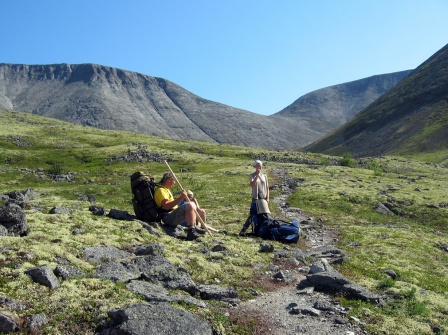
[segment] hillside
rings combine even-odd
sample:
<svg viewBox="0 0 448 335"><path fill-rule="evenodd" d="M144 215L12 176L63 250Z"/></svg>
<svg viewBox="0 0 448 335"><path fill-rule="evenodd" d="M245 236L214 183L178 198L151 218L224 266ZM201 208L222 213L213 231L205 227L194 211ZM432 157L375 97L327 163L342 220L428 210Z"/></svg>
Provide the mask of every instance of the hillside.
<svg viewBox="0 0 448 335"><path fill-rule="evenodd" d="M304 95L275 115L279 115L288 117L300 124L307 124L308 129L311 129L319 133L327 134L350 120L363 109L393 87L410 73L412 70L398 72L374 76L354 81L328 87L317 90Z"/></svg>
<svg viewBox="0 0 448 335"><path fill-rule="evenodd" d="M164 79L100 65L88 64L25 65L13 64L0 64L0 109L22 111L103 129L123 130L175 139L203 141L222 144L233 144L256 148L275 149L297 149L315 141L334 129L399 81L407 72L382 75L317 91L297 101L280 113L269 116L260 115L204 99L169 81Z"/></svg>
<svg viewBox="0 0 448 335"><path fill-rule="evenodd" d="M426 155L427 160L431 154L434 160L439 161L448 159L447 155L440 157L441 152L448 148L448 134L446 130L448 126L448 45L446 45L416 69L407 77L388 92L366 108L350 121L329 135L306 148L310 151L338 155L349 152L357 156L374 156L387 154Z"/></svg>
<svg viewBox="0 0 448 335"><path fill-rule="evenodd" d="M448 331L448 229L448 170L436 164L389 156L346 161L338 157L292 151L249 150L245 147L194 141L179 141L129 132L104 130L77 125L28 113L0 111L0 214L15 207L25 213L29 230L19 236L9 234L11 218L0 215L0 330L14 334L97 334L111 325L112 318L132 322L149 320L147 326L158 326L153 318L172 317L167 324L172 329L181 323L176 333L216 334L239 335L278 335L306 330L316 335L341 334L356 330L356 334L442 334ZM228 233L208 235L193 242L174 236L163 225L133 220L129 178L133 171L148 171L158 180L167 169L162 160L167 160L184 188L193 190L207 212L207 222L218 229L225 229ZM305 218L301 223L303 235L298 244L290 245L237 235L249 211L250 195L248 180L254 159L261 159L270 178L271 194L271 210L277 218ZM311 276L311 266L323 268L331 263L342 282L349 282L353 290L362 287L385 298L382 304L356 299L349 295L299 288L298 283ZM37 283L29 274L37 268L44 269L53 277L52 285ZM268 300L260 309L243 311L239 307ZM287 328L277 327L277 320L288 318ZM266 315L260 312L276 305L275 312ZM274 302L268 298L273 291L281 293ZM127 311L110 313L131 305ZM164 279L167 287L159 285Z"/></svg>

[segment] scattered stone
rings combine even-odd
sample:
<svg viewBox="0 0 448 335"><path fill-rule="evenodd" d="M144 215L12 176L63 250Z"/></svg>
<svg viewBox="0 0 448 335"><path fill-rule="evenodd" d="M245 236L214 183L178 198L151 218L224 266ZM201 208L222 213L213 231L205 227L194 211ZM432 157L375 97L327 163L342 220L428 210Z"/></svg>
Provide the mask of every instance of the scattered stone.
<svg viewBox="0 0 448 335"><path fill-rule="evenodd" d="M102 263L99 267L95 269L95 278L108 279L114 282L118 282L125 283L131 280L135 280L141 277L142 273L138 267L133 264L128 263L114 262L110 262L106 263Z"/></svg>
<svg viewBox="0 0 448 335"><path fill-rule="evenodd" d="M57 266L54 272L56 276L61 278L65 280L78 277L85 277L85 273L81 270L80 269L73 266L67 265L60 265L58 266Z"/></svg>
<svg viewBox="0 0 448 335"><path fill-rule="evenodd" d="M34 315L28 316L26 322L24 326L26 328L30 328L36 331L47 324L47 319L45 314L44 313L40 313Z"/></svg>
<svg viewBox="0 0 448 335"><path fill-rule="evenodd" d="M162 256L164 251L164 245L158 242L156 242L148 245L142 246L137 247L134 252L135 255L140 255L144 256L145 255L158 256Z"/></svg>
<svg viewBox="0 0 448 335"><path fill-rule="evenodd" d="M42 265L30 269L24 272L32 278L34 282L38 283L51 288L56 288L60 286L59 280L58 280L53 271L49 265Z"/></svg>
<svg viewBox="0 0 448 335"><path fill-rule="evenodd" d="M333 310L334 308L332 304L328 301L320 300L318 300L314 302L313 306L315 309L324 311Z"/></svg>
<svg viewBox="0 0 448 335"><path fill-rule="evenodd" d="M81 227L78 227L74 229L70 232L74 235L81 235L85 233L85 229Z"/></svg>
<svg viewBox="0 0 448 335"><path fill-rule="evenodd" d="M395 271L388 269L383 272L385 273L391 277L391 278L395 280L397 277L397 275Z"/></svg>
<svg viewBox="0 0 448 335"><path fill-rule="evenodd" d="M306 288L297 291L297 294L300 295L310 295L314 293L314 287L304 287Z"/></svg>
<svg viewBox="0 0 448 335"><path fill-rule="evenodd" d="M302 308L301 310L300 308L300 313L306 315L314 316L316 317L320 316L321 312L318 310L314 308Z"/></svg>
<svg viewBox="0 0 448 335"><path fill-rule="evenodd" d="M260 252L273 252L274 250L274 246L273 244L269 242L264 241L260 243L259 253Z"/></svg>
<svg viewBox="0 0 448 335"><path fill-rule="evenodd" d="M20 321L18 317L14 314L11 313L7 311L4 311L0 312L0 333L8 334L19 330Z"/></svg>
<svg viewBox="0 0 448 335"><path fill-rule="evenodd" d="M3 306L10 310L22 310L26 309L26 306L9 297L5 296L0 296L0 306Z"/></svg>
<svg viewBox="0 0 448 335"><path fill-rule="evenodd" d="M70 210L64 207L60 207L56 206L52 208L49 212L49 214L70 214Z"/></svg>
<svg viewBox="0 0 448 335"><path fill-rule="evenodd" d="M217 245L215 246L210 250L213 252L223 252L227 251L227 248L225 246L221 245Z"/></svg>
<svg viewBox="0 0 448 335"><path fill-rule="evenodd" d="M130 290L135 293L143 297L146 301L151 302L173 302L184 303L188 305L193 305L197 306L201 308L205 308L207 306L204 302L189 295L171 294L165 288L160 285L147 282L139 280L132 280L125 286Z"/></svg>
<svg viewBox="0 0 448 335"><path fill-rule="evenodd" d="M111 209L109 212L108 216L111 218L119 220L132 221L135 219L135 216L130 214L128 211L126 211L115 209Z"/></svg>
<svg viewBox="0 0 448 335"><path fill-rule="evenodd" d="M114 324L108 328L102 330L99 335L127 334L132 335L162 334L191 335L213 335L212 327L205 321L196 317L186 310L175 308L166 303L152 303L148 304L134 304L118 310L110 311L108 314Z"/></svg>
<svg viewBox="0 0 448 335"><path fill-rule="evenodd" d="M386 215L391 214L393 213L385 206L385 205L380 202L378 205L377 209L376 207L376 212L382 214Z"/></svg>
<svg viewBox="0 0 448 335"><path fill-rule="evenodd" d="M0 226L3 227L0 231L0 236L27 236L29 229L25 212L20 207L16 206L0 206Z"/></svg>
<svg viewBox="0 0 448 335"><path fill-rule="evenodd" d="M200 285L198 286L197 287L197 291L202 299L207 300L222 300L230 298L237 298L237 294L236 290L232 288L228 288L216 285Z"/></svg>
<svg viewBox="0 0 448 335"><path fill-rule="evenodd" d="M164 287L167 289L174 290L178 289L193 294L196 292L196 285L193 281L188 273L184 268L174 265L167 259L161 256L145 256L141 257L137 257L131 260L130 263L136 266L142 274L142 279L152 282L160 283Z"/></svg>
<svg viewBox="0 0 448 335"><path fill-rule="evenodd" d="M89 262L98 264L122 259L131 257L134 255L130 253L112 246L95 246L93 247L88 247L83 250L85 257Z"/></svg>
<svg viewBox="0 0 448 335"><path fill-rule="evenodd" d="M93 215L100 216L104 216L106 212L104 208L99 206L93 205L91 206L89 206L89 210Z"/></svg>

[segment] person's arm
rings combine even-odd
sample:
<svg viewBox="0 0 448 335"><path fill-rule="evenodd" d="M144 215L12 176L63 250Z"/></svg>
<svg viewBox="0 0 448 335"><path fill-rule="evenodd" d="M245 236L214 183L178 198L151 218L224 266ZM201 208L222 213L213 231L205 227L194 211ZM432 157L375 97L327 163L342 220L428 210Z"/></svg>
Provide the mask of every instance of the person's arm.
<svg viewBox="0 0 448 335"><path fill-rule="evenodd" d="M268 179L267 175L265 175L266 177L266 199L269 203L270 200L270 196L269 189Z"/></svg>
<svg viewBox="0 0 448 335"><path fill-rule="evenodd" d="M169 201L169 199L163 199L161 203L162 205L161 207L165 210L170 210L174 207L176 206L183 200L187 197L187 194L185 190L182 190L182 191L178 198L174 199L173 201Z"/></svg>
<svg viewBox="0 0 448 335"><path fill-rule="evenodd" d="M255 172L254 176L250 175L250 186L254 187L256 184L258 180L259 176L259 175L261 171L260 169L257 169Z"/></svg>

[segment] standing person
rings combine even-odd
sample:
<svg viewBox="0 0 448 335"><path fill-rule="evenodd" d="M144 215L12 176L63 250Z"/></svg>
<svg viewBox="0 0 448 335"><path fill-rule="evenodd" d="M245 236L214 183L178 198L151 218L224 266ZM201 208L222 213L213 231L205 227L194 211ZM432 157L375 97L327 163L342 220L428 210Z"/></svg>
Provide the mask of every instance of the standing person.
<svg viewBox="0 0 448 335"><path fill-rule="evenodd" d="M157 206L166 212L162 217L162 222L169 226L176 226L181 224L185 219L188 229L187 240L195 240L201 236L196 231L196 204L192 202L187 202L184 204L179 206L180 203L188 196L186 191L182 190L180 195L175 200L170 189L176 183L170 172L166 172L163 176L159 183L161 186L157 187L154 194L154 199Z"/></svg>
<svg viewBox="0 0 448 335"><path fill-rule="evenodd" d="M260 160L256 160L253 164L254 169L255 167L255 172L250 175L250 185L252 188L252 203L256 202L257 199L264 199L269 203L269 192L268 177L262 171L263 164Z"/></svg>
<svg viewBox="0 0 448 335"><path fill-rule="evenodd" d="M268 206L270 194L269 193L269 188L268 179L267 175L262 172L263 164L261 160L257 160L252 164L256 171L249 175L249 183L252 189L251 196L252 194L252 199L250 209L250 215L243 226L242 230L240 231L240 235L244 236L248 227L250 226L251 222L250 220L251 216L258 216L263 215L270 214L269 206Z"/></svg>

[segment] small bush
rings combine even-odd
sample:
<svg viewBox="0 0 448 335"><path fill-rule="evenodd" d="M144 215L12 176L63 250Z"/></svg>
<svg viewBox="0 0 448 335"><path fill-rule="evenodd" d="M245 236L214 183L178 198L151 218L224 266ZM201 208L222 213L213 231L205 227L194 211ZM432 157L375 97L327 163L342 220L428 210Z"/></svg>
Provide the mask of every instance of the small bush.
<svg viewBox="0 0 448 335"><path fill-rule="evenodd" d="M378 286L379 289L387 289L395 286L395 282L392 278L388 277L388 278L383 279L379 281Z"/></svg>
<svg viewBox="0 0 448 335"><path fill-rule="evenodd" d="M64 168L64 164L63 162L59 162L53 161L48 163L50 166L50 167L48 171L49 174L58 175L63 174Z"/></svg>
<svg viewBox="0 0 448 335"><path fill-rule="evenodd" d="M345 153L343 156L343 157L339 162L340 165L343 166L350 167L354 167L355 163L356 162L352 159L352 155L349 153Z"/></svg>

